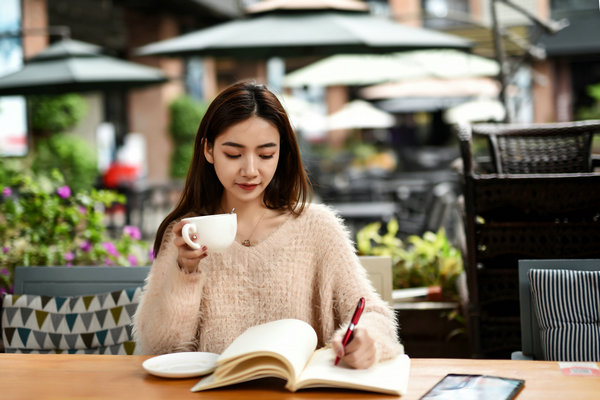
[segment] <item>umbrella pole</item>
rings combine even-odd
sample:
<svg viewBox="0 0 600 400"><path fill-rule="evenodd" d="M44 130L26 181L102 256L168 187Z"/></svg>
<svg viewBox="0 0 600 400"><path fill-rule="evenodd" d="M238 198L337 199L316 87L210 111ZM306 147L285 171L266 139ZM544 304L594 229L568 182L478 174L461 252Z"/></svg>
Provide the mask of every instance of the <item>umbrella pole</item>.
<svg viewBox="0 0 600 400"><path fill-rule="evenodd" d="M500 28L498 22L496 8L496 0L492 0L490 3L490 8L492 24L493 41L494 43L495 57L499 65L499 80L501 85L500 89L499 96L506 110L505 117L503 122L511 122L512 118L512 114L510 111L508 99L506 91L508 85L507 68L505 56L505 51L501 33L500 32Z"/></svg>

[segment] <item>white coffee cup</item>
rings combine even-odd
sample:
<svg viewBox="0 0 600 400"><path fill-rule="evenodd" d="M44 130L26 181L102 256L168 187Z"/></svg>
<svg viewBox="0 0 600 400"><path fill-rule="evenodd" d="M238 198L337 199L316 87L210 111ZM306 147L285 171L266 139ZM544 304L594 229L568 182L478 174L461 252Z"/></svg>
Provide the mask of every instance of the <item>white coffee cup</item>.
<svg viewBox="0 0 600 400"><path fill-rule="evenodd" d="M215 252L221 252L225 250L232 244L237 232L237 214L232 213L226 214L219 214L185 218L182 220L187 222L182 229L182 237L187 244L194 249L199 249L203 246L207 247L208 251ZM192 241L191 235L196 235L196 239Z"/></svg>

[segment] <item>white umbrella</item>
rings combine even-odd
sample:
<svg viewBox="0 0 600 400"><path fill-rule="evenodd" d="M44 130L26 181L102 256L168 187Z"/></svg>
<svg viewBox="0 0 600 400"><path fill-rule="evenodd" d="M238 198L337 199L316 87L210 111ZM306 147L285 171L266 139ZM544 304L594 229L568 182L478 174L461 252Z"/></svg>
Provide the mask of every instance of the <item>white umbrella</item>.
<svg viewBox="0 0 600 400"><path fill-rule="evenodd" d="M419 78L423 76L423 69L408 63L400 62L398 56L394 54L380 55L346 55L335 55L306 66L286 75L283 82L286 87L316 86L323 87L339 85L367 85L380 82L403 79Z"/></svg>
<svg viewBox="0 0 600 400"><path fill-rule="evenodd" d="M447 123L454 124L463 124L476 122L497 121L503 121L506 116L506 111L504 106L499 100L482 99L478 99L463 103L448 109L444 112L444 118Z"/></svg>
<svg viewBox="0 0 600 400"><path fill-rule="evenodd" d="M431 78L445 78L490 77L499 75L499 67L497 62L489 59L457 50L447 49L431 49L427 50L418 50L382 55L354 55L348 54L332 56L297 70L287 75L284 80L285 87L349 85L368 85L386 82Z"/></svg>
<svg viewBox="0 0 600 400"><path fill-rule="evenodd" d="M367 129L388 128L394 126L395 120L392 115L384 111L378 109L366 101L360 100L354 100L346 105L340 110L328 116L327 121L327 129L332 130L359 129Z"/></svg>
<svg viewBox="0 0 600 400"><path fill-rule="evenodd" d="M385 83L364 88L360 92L361 96L367 99L381 99L407 97L483 97L494 98L498 96L500 89L500 83L495 79L484 77L476 77L474 78L456 78L450 79L428 78L389 83Z"/></svg>
<svg viewBox="0 0 600 400"><path fill-rule="evenodd" d="M317 107L309 102L297 97L289 95L282 95L278 97L289 116L291 123L295 130L301 133L304 139L309 141L318 140L323 138L327 129L326 124L326 117L323 112L319 112Z"/></svg>

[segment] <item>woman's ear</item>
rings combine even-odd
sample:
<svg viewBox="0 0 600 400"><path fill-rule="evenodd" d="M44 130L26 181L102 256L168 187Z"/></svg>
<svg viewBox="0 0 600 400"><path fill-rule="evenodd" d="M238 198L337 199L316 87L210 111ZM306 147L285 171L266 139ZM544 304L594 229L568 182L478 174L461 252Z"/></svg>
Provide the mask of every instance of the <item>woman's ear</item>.
<svg viewBox="0 0 600 400"><path fill-rule="evenodd" d="M214 150L213 146L211 145L204 139L203 144L204 153L205 157L209 163L213 164L214 162L213 150Z"/></svg>

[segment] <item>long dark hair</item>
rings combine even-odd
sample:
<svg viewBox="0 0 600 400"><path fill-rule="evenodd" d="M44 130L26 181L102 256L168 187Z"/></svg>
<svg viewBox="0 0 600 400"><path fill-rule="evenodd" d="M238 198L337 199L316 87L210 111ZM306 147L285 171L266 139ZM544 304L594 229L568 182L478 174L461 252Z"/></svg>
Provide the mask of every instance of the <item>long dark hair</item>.
<svg viewBox="0 0 600 400"><path fill-rule="evenodd" d="M213 100L202 119L195 140L193 157L188 171L184 188L176 207L163 221L158 229L154 244L154 254L158 255L164 234L170 223L190 212L197 215L212 214L219 212L221 198L224 190L217 176L213 165L206 160L204 153L204 143L212 147L217 136L228 128L253 116L257 116L271 123L278 129L280 137L280 155L275 175L264 192L264 204L271 209L287 210L295 215L300 215L312 194L311 186L306 172L303 166L297 140L286 113L278 98L263 85L244 80L225 89Z"/></svg>

